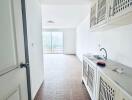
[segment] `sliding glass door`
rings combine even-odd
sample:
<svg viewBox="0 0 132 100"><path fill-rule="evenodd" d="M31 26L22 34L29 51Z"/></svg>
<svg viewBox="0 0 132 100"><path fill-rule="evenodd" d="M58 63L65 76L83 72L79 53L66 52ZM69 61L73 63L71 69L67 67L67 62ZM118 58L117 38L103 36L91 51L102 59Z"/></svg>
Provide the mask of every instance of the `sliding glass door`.
<svg viewBox="0 0 132 100"><path fill-rule="evenodd" d="M63 53L63 32L52 32L52 37L51 35L52 40L51 38L52 42L52 44L51 42L52 46L52 53Z"/></svg>
<svg viewBox="0 0 132 100"><path fill-rule="evenodd" d="M63 32L43 32L43 43L44 53L63 53Z"/></svg>
<svg viewBox="0 0 132 100"><path fill-rule="evenodd" d="M43 32L43 47L44 53L51 53L52 51L52 40L51 36L52 36L51 32Z"/></svg>

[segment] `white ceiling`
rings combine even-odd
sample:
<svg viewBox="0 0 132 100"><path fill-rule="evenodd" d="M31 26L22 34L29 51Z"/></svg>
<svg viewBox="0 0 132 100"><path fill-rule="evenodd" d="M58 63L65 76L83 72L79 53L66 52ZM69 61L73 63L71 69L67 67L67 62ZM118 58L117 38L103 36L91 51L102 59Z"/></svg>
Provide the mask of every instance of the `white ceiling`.
<svg viewBox="0 0 132 100"><path fill-rule="evenodd" d="M40 0L41 3L45 5L82 5L90 3L89 2L89 0Z"/></svg>
<svg viewBox="0 0 132 100"><path fill-rule="evenodd" d="M53 6L49 5L51 6L42 6L42 26L43 28L54 29L59 28L57 29L62 28L75 28L85 19L89 12L88 7L89 6L84 5L86 6L74 5L57 6L53 5L55 6L51 5ZM54 23L48 23L48 21L51 21L49 20L56 22Z"/></svg>
<svg viewBox="0 0 132 100"><path fill-rule="evenodd" d="M42 8L42 27L46 29L47 27L47 29L66 28L76 28L83 20L87 16L89 12L88 9L90 0L41 0ZM53 21L56 23L48 23L48 21Z"/></svg>

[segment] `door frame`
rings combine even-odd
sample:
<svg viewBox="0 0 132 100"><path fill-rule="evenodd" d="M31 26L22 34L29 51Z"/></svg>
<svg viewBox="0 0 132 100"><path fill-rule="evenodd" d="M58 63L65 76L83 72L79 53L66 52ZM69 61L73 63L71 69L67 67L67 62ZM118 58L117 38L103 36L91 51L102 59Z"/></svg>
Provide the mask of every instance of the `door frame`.
<svg viewBox="0 0 132 100"><path fill-rule="evenodd" d="M26 7L25 0L21 0L21 4L22 14L23 26L23 30L24 42L25 56L25 65L20 66L23 67L27 68L26 69L27 83L28 96L28 100L32 100L31 97L31 86L30 73L29 57L28 44L27 30L27 25L26 12Z"/></svg>

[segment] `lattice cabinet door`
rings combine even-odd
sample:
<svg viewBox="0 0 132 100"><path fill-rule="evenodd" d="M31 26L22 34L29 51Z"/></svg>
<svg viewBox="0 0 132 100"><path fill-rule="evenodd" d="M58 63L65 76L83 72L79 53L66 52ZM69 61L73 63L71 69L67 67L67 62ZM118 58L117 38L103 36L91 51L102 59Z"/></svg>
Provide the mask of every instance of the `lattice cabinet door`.
<svg viewBox="0 0 132 100"><path fill-rule="evenodd" d="M124 14L130 12L132 12L132 0L112 0L111 9L111 16L114 16L120 13Z"/></svg>
<svg viewBox="0 0 132 100"><path fill-rule="evenodd" d="M97 17L97 23L101 23L99 22L106 20L107 16L107 1L105 0L98 0L98 4Z"/></svg>
<svg viewBox="0 0 132 100"><path fill-rule="evenodd" d="M83 76L86 82L87 80L87 69L88 71L87 64L87 63L84 59L83 61Z"/></svg>
<svg viewBox="0 0 132 100"><path fill-rule="evenodd" d="M119 94L119 89L115 83L107 78L106 76L105 78L105 74L104 76L101 72L99 76L99 83L98 88L97 92L98 90L97 95L97 100L118 100Z"/></svg>
<svg viewBox="0 0 132 100"><path fill-rule="evenodd" d="M95 81L95 76L96 78L95 74L96 72L95 68L88 64L88 77L87 84L92 93L94 92L94 88L95 86L94 87Z"/></svg>
<svg viewBox="0 0 132 100"><path fill-rule="evenodd" d="M91 8L90 21L90 27L92 27L96 25L97 23L97 5L98 4L94 3Z"/></svg>
<svg viewBox="0 0 132 100"><path fill-rule="evenodd" d="M84 56L83 59L83 71L82 69L83 73L82 75L84 76L82 78L88 92L91 98L91 100L96 100L94 99L96 95L95 96L96 90L96 76L97 78L96 73L97 69L96 68L87 58L87 57Z"/></svg>
<svg viewBox="0 0 132 100"><path fill-rule="evenodd" d="M95 66L93 65L89 62L88 63L88 72L87 85L89 89L88 88L89 92L90 96L91 96L92 100L94 100L96 91L96 72L97 74Z"/></svg>

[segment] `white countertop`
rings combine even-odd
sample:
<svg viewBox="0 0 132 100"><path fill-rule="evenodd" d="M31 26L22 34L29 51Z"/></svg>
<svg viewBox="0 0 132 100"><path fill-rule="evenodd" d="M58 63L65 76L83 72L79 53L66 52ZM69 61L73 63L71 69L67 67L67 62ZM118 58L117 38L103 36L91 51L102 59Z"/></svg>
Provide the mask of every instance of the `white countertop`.
<svg viewBox="0 0 132 100"><path fill-rule="evenodd" d="M121 88L132 97L132 68L130 68L124 65L108 59L109 60L104 60L102 61L106 63L106 66L105 67L101 67L96 64L98 61L101 61L99 60L98 60L92 56L90 55L83 55L90 60L91 60L91 64L92 62L98 69L99 70L102 72L113 81ZM121 69L121 68L123 69L123 73L120 74L120 73L113 71L115 68Z"/></svg>

